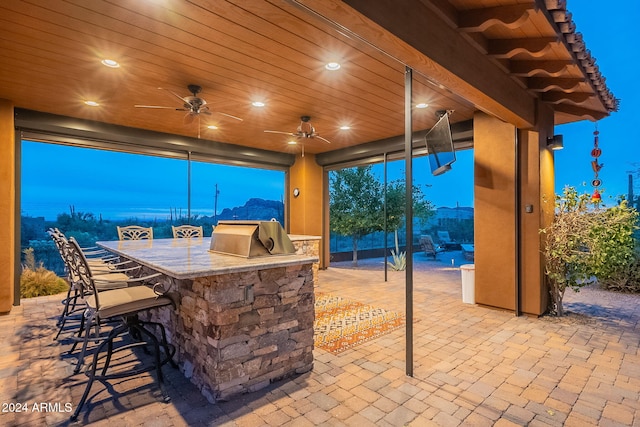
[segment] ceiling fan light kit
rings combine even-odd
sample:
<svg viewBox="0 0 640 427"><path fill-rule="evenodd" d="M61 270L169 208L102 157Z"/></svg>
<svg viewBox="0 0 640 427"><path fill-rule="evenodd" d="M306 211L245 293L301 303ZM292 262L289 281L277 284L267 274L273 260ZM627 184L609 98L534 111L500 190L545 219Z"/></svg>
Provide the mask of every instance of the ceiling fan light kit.
<svg viewBox="0 0 640 427"><path fill-rule="evenodd" d="M212 115L212 114L206 100L198 95L202 90L201 86L193 84L189 84L187 88L192 95L183 97L168 89L160 87L157 89L166 91L178 99L182 102L182 108L168 106L146 105L135 105L136 108L165 109L169 109L177 111L182 111L186 112L185 121L186 124L191 123L196 116L200 116L201 114ZM212 112L239 121L243 121L242 118L221 112Z"/></svg>
<svg viewBox="0 0 640 427"><path fill-rule="evenodd" d="M272 133L281 134L292 136L299 139L314 139L316 138L330 144L331 141L319 135L311 124L311 117L307 115L300 116L301 121L295 132L291 132L271 130L265 130L264 132L268 133ZM301 148L302 155L304 158L304 144L302 143L300 144ZM295 145L291 143L293 142L289 142L290 145Z"/></svg>

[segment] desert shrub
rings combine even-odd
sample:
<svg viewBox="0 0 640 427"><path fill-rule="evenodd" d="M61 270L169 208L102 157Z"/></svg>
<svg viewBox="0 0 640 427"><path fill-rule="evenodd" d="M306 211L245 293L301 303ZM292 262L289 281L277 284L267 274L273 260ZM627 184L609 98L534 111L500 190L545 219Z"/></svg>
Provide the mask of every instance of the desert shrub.
<svg viewBox="0 0 640 427"><path fill-rule="evenodd" d="M640 258L636 257L634 260L610 277L605 280L600 281L601 286L605 289L615 291L629 293L640 293Z"/></svg>
<svg viewBox="0 0 640 427"><path fill-rule="evenodd" d="M58 294L67 290L68 286L64 279L60 278L53 272L44 268L43 263L36 264L33 247L23 250L25 256L20 279L20 292L21 298L29 298L46 295Z"/></svg>
<svg viewBox="0 0 640 427"><path fill-rule="evenodd" d="M545 271L550 287L550 311L562 317L563 313L562 299L567 286L577 292L582 287L597 280L602 283L618 276L629 267L634 260L634 233L638 216L637 212L624 201L616 206L608 208L590 207L590 198L588 194L581 194L573 187L565 187L562 194L556 196L554 221L546 228L540 231L545 235Z"/></svg>

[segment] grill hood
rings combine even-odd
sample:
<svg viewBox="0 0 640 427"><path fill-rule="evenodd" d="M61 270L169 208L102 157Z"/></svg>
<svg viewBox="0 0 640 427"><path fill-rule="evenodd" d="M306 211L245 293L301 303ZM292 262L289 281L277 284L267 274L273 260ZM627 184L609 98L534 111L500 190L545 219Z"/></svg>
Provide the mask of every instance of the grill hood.
<svg viewBox="0 0 640 427"><path fill-rule="evenodd" d="M295 249L291 241L280 224L275 221L219 221L213 232L211 240L210 251L223 254L239 256L248 258L271 255L278 255L295 254Z"/></svg>

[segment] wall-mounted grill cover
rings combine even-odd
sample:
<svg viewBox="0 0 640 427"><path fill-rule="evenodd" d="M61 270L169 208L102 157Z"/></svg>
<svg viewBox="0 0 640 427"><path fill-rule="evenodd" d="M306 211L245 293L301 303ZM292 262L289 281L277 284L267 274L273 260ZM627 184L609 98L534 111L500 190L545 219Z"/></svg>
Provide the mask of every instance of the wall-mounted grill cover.
<svg viewBox="0 0 640 427"><path fill-rule="evenodd" d="M248 258L270 255L276 255L295 254L295 249L290 239L280 224L275 221L219 221L213 232L209 251L230 255L240 256Z"/></svg>

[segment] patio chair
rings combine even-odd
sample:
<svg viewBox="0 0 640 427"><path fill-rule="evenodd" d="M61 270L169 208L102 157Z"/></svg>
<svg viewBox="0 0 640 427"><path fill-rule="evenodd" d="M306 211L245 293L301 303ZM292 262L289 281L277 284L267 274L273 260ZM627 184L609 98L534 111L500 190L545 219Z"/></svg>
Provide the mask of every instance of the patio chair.
<svg viewBox="0 0 640 427"><path fill-rule="evenodd" d="M95 379L102 382L112 379L121 378L155 370L159 386L165 402L170 400L163 386L162 366L168 362L177 367L172 358L176 349L168 343L164 326L155 322L144 322L139 319L138 314L158 307L173 306L173 301L165 295L161 284L134 286L102 291L98 290L98 284L112 281L111 279L92 276L90 266L75 239L70 238L64 248L72 262L72 266L87 297L84 319L84 340L81 358L84 358L88 341L98 339L100 343L94 351L92 360L85 372L89 379L84 392L71 418L72 422L76 421L89 395ZM121 360L117 365L121 368L116 372L109 372L112 358L114 353L133 348L139 346L152 347L153 360L146 363L136 364L130 368L123 368ZM93 326L109 320L116 321L116 325L106 335L97 337L90 334ZM159 273L143 277L131 279L125 282L146 282L160 275ZM147 327L154 326L160 333L160 339ZM115 339L127 335L132 339L128 341ZM78 366L82 365L82 359L78 360ZM98 363L103 365L98 372ZM114 349L116 341L119 347Z"/></svg>
<svg viewBox="0 0 640 427"><path fill-rule="evenodd" d="M172 226L173 238L203 238L203 227L201 226L181 225L183 226Z"/></svg>
<svg viewBox="0 0 640 427"><path fill-rule="evenodd" d="M58 250L64 264L66 272L65 280L68 285L67 297L62 301L63 309L57 321L58 331L53 339L56 340L64 329L68 320L73 317L75 317L84 310L84 306L78 304L78 300L86 296L81 288L76 285L78 279L74 275L74 271L69 265L68 253L64 246L67 242L66 236L58 228L52 228L46 231L49 234ZM102 275L116 273L120 275L109 277L128 280L127 272L132 272L140 268L139 266L132 266L132 261L119 262L119 258L105 251L98 248L81 248L89 264L95 273ZM126 286L126 284L113 284L103 290Z"/></svg>
<svg viewBox="0 0 640 427"><path fill-rule="evenodd" d="M429 235L421 235L419 241L421 248L424 252L426 256L431 256L435 261L437 254L443 251L443 249L435 244L431 236Z"/></svg>
<svg viewBox="0 0 640 427"><path fill-rule="evenodd" d="M460 249L460 244L457 242L452 240L450 236L448 231L437 231L437 234L440 245L445 249L443 250L453 250Z"/></svg>
<svg viewBox="0 0 640 427"><path fill-rule="evenodd" d="M138 226L132 225L134 226L127 226L123 227L117 226L119 240L146 240L144 239L153 240L153 227L144 227Z"/></svg>

